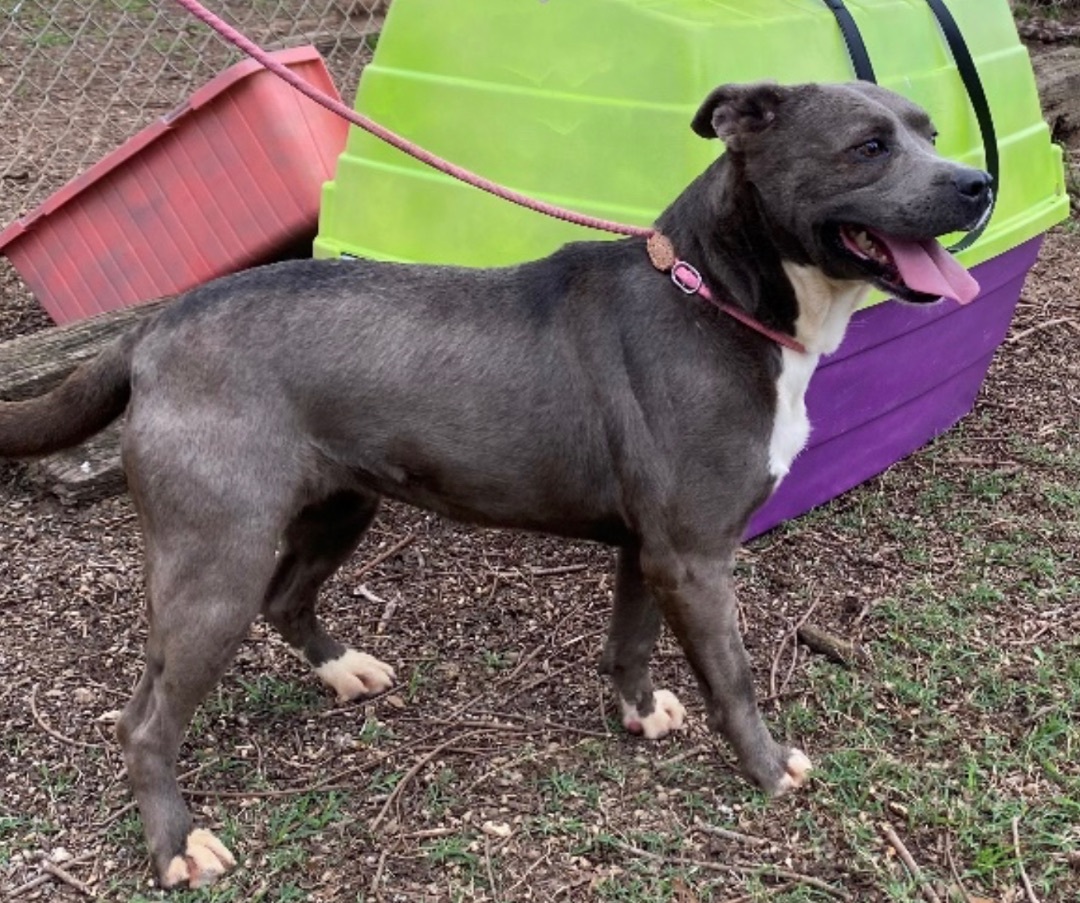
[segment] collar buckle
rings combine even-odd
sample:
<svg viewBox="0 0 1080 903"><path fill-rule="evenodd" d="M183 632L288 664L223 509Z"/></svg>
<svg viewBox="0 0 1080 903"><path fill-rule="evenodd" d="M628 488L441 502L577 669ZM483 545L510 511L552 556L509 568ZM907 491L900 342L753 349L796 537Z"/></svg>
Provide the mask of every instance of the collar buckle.
<svg viewBox="0 0 1080 903"><path fill-rule="evenodd" d="M689 295L700 293L703 283L703 278L698 270L693 265L681 260L677 260L670 270L671 280L680 290Z"/></svg>

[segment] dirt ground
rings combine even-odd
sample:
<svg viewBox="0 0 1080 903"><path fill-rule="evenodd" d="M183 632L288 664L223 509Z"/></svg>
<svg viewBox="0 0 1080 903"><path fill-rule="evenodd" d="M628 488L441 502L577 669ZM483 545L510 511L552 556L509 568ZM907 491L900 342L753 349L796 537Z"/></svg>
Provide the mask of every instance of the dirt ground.
<svg viewBox="0 0 1080 903"><path fill-rule="evenodd" d="M612 554L595 546L462 527L389 504L359 553L328 586L323 607L335 633L396 666L399 686L378 700L340 707L264 626L257 624L222 686L196 717L178 767L198 817L239 852L240 869L210 894L175 894L177 900L472 900L781 901L856 900L1074 901L1080 898L1080 564L1080 371L1075 350L1080 333L1080 228L1074 220L1051 232L972 414L947 435L852 493L749 544L738 567L747 645L770 723L809 751L820 767L808 790L770 804L736 776L728 748L708 735L691 674L668 636L656 659L657 679L689 704L688 730L657 745L621 733L608 687L595 673L612 591ZM65 508L15 464L0 465L0 900L157 899L112 726L141 670L145 632L139 535L127 497ZM28 333L49 322L8 268L0 272L0 340ZM863 648L867 659L847 669L792 643L793 628L805 620ZM922 886L901 861L906 853L929 880Z"/></svg>

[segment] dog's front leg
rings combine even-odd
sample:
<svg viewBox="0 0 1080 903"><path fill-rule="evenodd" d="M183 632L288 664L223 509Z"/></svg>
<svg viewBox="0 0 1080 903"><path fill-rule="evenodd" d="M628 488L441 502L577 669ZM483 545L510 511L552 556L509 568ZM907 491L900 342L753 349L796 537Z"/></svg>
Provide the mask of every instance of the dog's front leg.
<svg viewBox="0 0 1080 903"><path fill-rule="evenodd" d="M679 554L666 550L660 554L643 556L643 571L658 600L665 619L675 633L697 677L705 697L711 727L723 734L733 747L744 772L770 794L779 794L802 784L812 764L800 750L782 746L774 740L763 722L756 701L750 664L738 627L738 614L732 574L733 552L722 555Z"/></svg>
<svg viewBox="0 0 1080 903"><path fill-rule="evenodd" d="M630 732L651 739L658 739L683 726L685 709L673 693L665 690L655 690L649 672L649 661L660 631L661 615L655 600L641 573L639 547L634 544L620 549L612 618L608 637L600 664L600 671L611 677L619 704L624 727Z"/></svg>

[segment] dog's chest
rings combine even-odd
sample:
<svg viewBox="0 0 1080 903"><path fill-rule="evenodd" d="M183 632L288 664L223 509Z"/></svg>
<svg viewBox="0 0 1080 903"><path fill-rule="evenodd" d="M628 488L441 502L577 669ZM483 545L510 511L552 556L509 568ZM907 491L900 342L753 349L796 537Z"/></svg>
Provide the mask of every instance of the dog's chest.
<svg viewBox="0 0 1080 903"><path fill-rule="evenodd" d="M788 473L794 459L804 446L809 436L810 427L805 404L805 393L818 360L818 355L793 351L785 348L782 352L782 367L776 382L776 402L769 448L769 471L778 483Z"/></svg>

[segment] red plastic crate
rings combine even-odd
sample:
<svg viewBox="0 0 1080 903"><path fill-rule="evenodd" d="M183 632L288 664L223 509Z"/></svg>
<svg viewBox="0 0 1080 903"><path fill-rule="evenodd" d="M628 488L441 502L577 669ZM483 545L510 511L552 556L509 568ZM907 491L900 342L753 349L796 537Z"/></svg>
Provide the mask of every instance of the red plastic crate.
<svg viewBox="0 0 1080 903"><path fill-rule="evenodd" d="M0 252L7 256L55 322L63 323L182 291L215 277L276 258L315 237L322 184L333 177L336 161L345 144L348 123L314 103L251 60L229 68L192 94L186 103L136 135L48 199L34 211L0 232ZM338 94L316 48L304 47L277 52L275 57L313 85L334 96Z"/></svg>

